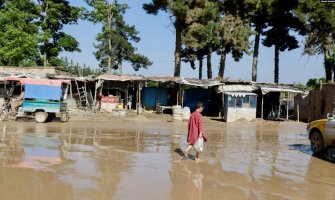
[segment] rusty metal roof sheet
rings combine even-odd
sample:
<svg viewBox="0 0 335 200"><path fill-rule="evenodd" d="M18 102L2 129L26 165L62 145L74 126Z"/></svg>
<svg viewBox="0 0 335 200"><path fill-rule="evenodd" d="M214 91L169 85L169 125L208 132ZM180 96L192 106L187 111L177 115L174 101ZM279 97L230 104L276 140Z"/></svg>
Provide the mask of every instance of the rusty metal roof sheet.
<svg viewBox="0 0 335 200"><path fill-rule="evenodd" d="M204 87L209 87L213 86L222 85L222 84L219 80L207 79L198 79L192 78L174 77L163 77L153 76L151 77L145 77L145 80L151 81L162 82L173 82L181 84L197 86Z"/></svg>
<svg viewBox="0 0 335 200"><path fill-rule="evenodd" d="M114 81L135 81L144 80L144 77L143 76L135 75L118 75L109 74L105 74L101 75L95 78L98 79Z"/></svg>

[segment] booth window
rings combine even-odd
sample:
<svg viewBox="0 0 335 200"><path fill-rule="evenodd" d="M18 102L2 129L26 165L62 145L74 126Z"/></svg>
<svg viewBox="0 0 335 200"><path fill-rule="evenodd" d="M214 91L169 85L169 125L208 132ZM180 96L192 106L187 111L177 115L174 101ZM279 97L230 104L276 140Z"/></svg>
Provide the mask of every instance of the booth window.
<svg viewBox="0 0 335 200"><path fill-rule="evenodd" d="M232 96L229 95L228 98L228 104L229 102L228 106L230 107L233 107L234 108L236 104L236 97Z"/></svg>
<svg viewBox="0 0 335 200"><path fill-rule="evenodd" d="M243 97L239 96L237 96L236 99L236 108L242 108L243 102Z"/></svg>
<svg viewBox="0 0 335 200"><path fill-rule="evenodd" d="M257 104L257 96L250 96L250 107L252 108L256 108Z"/></svg>
<svg viewBox="0 0 335 200"><path fill-rule="evenodd" d="M245 95L243 98L243 108L250 108L249 95Z"/></svg>

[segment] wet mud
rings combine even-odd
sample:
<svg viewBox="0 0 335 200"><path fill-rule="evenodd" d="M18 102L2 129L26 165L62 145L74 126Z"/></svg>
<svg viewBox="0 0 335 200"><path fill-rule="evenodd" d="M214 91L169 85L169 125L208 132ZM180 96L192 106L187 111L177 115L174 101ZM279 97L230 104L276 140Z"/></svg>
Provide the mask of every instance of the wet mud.
<svg viewBox="0 0 335 200"><path fill-rule="evenodd" d="M84 122L76 121L67 123L56 122L41 124L26 122L14 122L0 123L0 200L17 199L95 199L99 200L110 199L202 199L206 200L221 199L335 199L335 151L331 148L324 157L313 157L306 134L306 123L236 123L230 124L215 122L204 124L208 140L200 162L194 162L194 152L190 152L188 159L184 159L181 150L186 147L187 123L154 122Z"/></svg>

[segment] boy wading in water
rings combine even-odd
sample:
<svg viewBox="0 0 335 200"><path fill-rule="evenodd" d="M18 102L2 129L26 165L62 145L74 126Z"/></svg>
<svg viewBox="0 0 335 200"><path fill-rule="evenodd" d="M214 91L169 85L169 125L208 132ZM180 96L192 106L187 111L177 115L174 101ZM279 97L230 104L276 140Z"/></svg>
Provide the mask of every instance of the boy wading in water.
<svg viewBox="0 0 335 200"><path fill-rule="evenodd" d="M187 141L189 145L188 146L183 152L185 157L187 158L188 154L188 152L193 146L196 141L200 135L200 133L203 138L205 143L207 140L203 129L203 125L201 112L202 112L204 107L202 102L198 102L196 106L196 110L191 114L188 126L188 132ZM196 160L197 162L200 158L200 152L196 151L195 161Z"/></svg>

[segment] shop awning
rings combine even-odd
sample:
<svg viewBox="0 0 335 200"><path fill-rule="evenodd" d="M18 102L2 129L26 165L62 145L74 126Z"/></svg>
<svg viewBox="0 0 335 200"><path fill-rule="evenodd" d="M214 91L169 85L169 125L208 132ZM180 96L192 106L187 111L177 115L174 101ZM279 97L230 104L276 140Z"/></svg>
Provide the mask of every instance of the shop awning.
<svg viewBox="0 0 335 200"><path fill-rule="evenodd" d="M252 85L222 85L218 87L217 88L217 93L228 92L252 92L253 90L253 89Z"/></svg>
<svg viewBox="0 0 335 200"><path fill-rule="evenodd" d="M264 86L260 87L261 90L263 95L264 95L270 92L284 92L299 93L304 93L304 91L297 89L293 88L289 88L273 87Z"/></svg>
<svg viewBox="0 0 335 200"><path fill-rule="evenodd" d="M257 94L249 92L224 92L224 94L230 95L234 97L238 97L253 96L257 96Z"/></svg>

